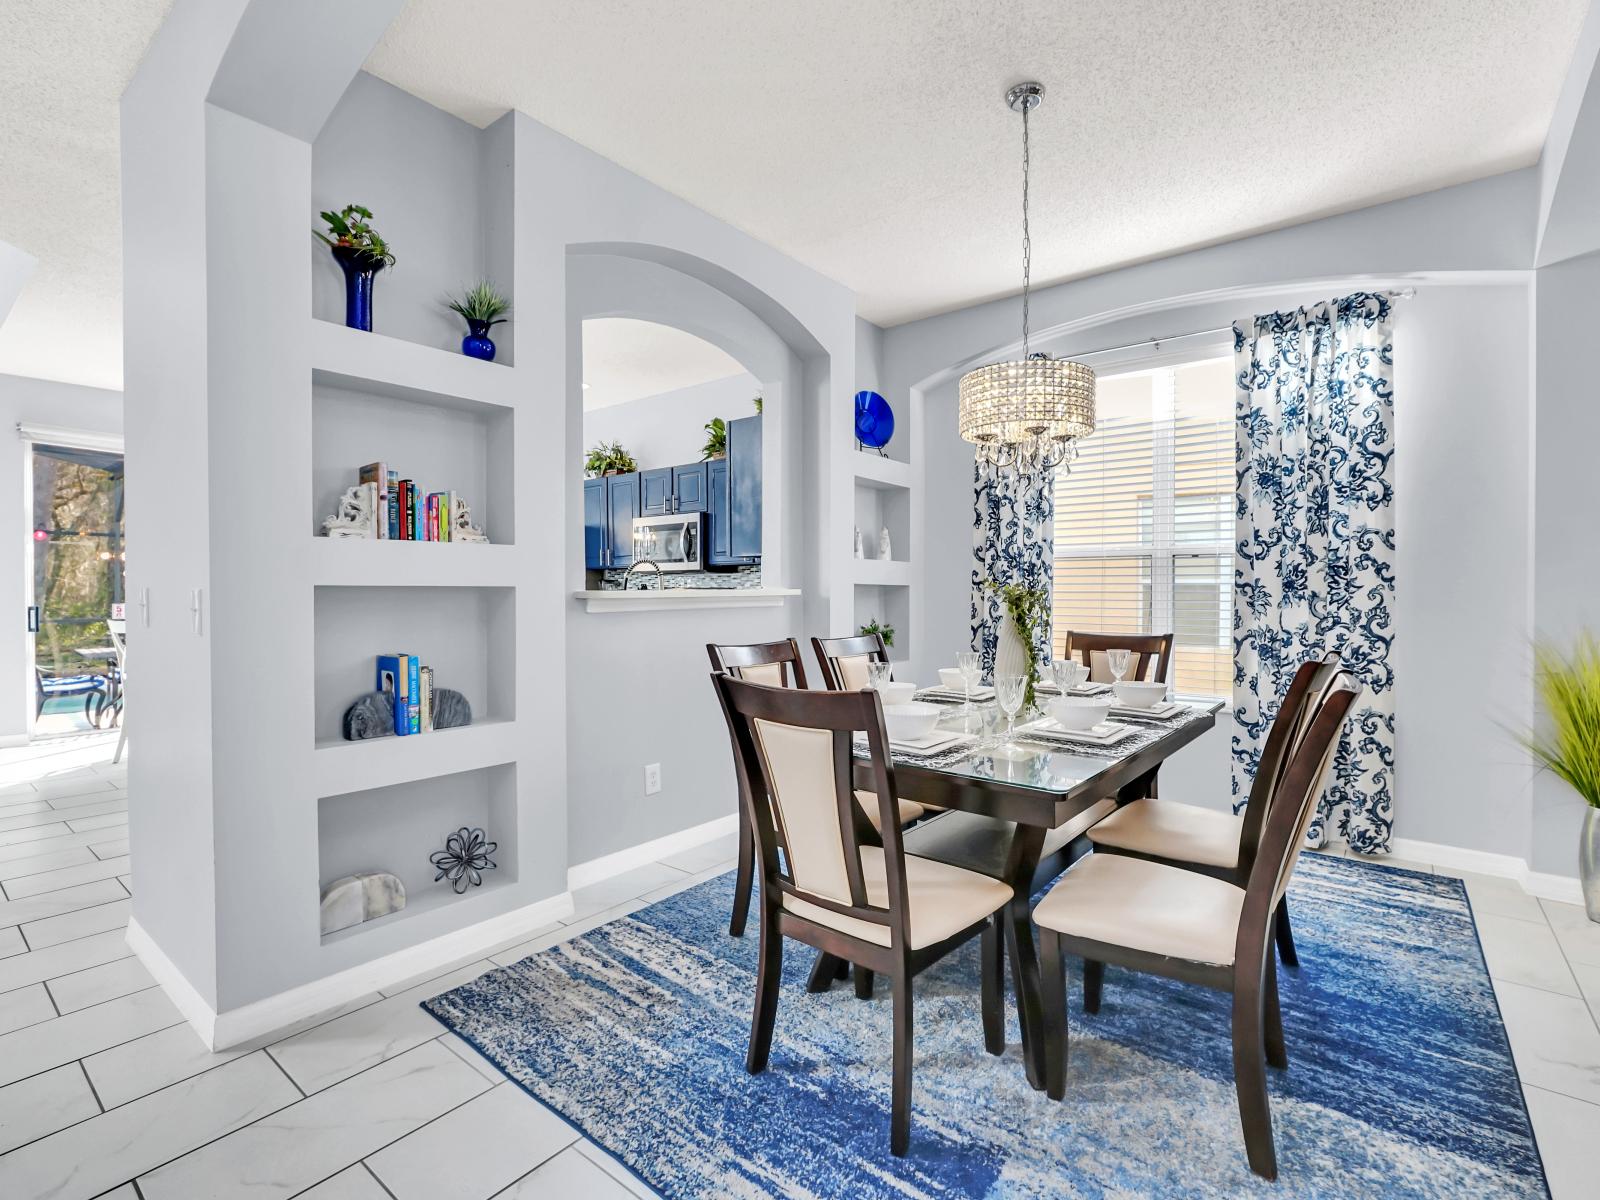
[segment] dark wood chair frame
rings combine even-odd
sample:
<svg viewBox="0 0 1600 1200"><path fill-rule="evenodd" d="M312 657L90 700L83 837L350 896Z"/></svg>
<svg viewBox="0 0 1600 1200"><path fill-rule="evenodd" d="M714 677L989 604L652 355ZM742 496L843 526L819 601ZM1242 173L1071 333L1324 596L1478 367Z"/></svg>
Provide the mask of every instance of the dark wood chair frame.
<svg viewBox="0 0 1600 1200"><path fill-rule="evenodd" d="M1306 733L1290 757L1283 776L1280 797L1267 814L1249 875L1236 936L1234 964L1225 966L1175 958L1039 928L1044 1019L1047 1094L1058 1101L1065 1097L1068 1028L1064 956L1071 955L1226 991L1233 996L1231 1026L1235 1080L1246 1152L1254 1173L1275 1180L1277 1167L1267 1088L1266 1066L1287 1067L1277 987L1276 958L1271 952L1277 891L1294 867L1296 844L1303 836L1311 807L1315 804L1349 710L1361 688L1349 672L1339 672L1318 703Z"/></svg>
<svg viewBox="0 0 1600 1200"><path fill-rule="evenodd" d="M768 1064L780 987L783 938L792 938L841 960L890 976L893 995L893 1052L890 1149L902 1157L909 1147L912 1064L912 980L916 974L975 936L981 937L980 1011L986 1049L997 1055L1004 1049L1000 951L1004 905L991 915L936 944L914 950L909 945L909 907L895 783L880 700L875 692L809 692L767 687L720 673L711 675L735 742L741 797L748 810L758 849L761 913L757 984L746 1070L758 1075ZM799 889L784 864L791 861L767 799L770 787L752 728L756 720L831 731L836 805L851 900L849 905ZM866 730L870 752L870 773L879 805L888 894L887 909L868 904L859 854L873 832L855 799L852 739L855 730ZM890 946L848 935L784 908L785 895L889 930Z"/></svg>
<svg viewBox="0 0 1600 1200"><path fill-rule="evenodd" d="M812 637L811 643L820 668L824 688L835 691L845 690L843 680L837 665L837 659L866 655L873 662L890 662L887 649L879 633L827 639Z"/></svg>
<svg viewBox="0 0 1600 1200"><path fill-rule="evenodd" d="M719 673L738 675L743 668L776 665L782 668L787 686L803 690L808 687L799 644L792 638L781 641L743 645L721 645L708 643L706 647L713 669ZM754 878L755 844L749 824L747 806L741 795L738 804L738 855L734 903L729 926L730 937L742 937L746 926Z"/></svg>
<svg viewBox="0 0 1600 1200"><path fill-rule="evenodd" d="M1107 634L1069 630L1065 634L1067 650L1065 657L1076 657L1085 668L1093 668L1092 652L1116 649L1127 649L1134 652L1133 670L1127 679L1134 681L1151 678L1155 681L1168 682L1175 638L1173 633L1157 634ZM1147 675L1147 667L1153 657L1157 663L1153 677Z"/></svg>
<svg viewBox="0 0 1600 1200"><path fill-rule="evenodd" d="M1235 868L1220 867L1109 846L1096 846L1096 851L1137 857L1209 875L1244 886L1248 879L1264 825L1293 753L1308 729L1308 714L1314 711L1343 668L1338 654L1329 652L1319 660L1307 660L1297 669L1272 724L1258 764L1241 827L1240 843ZM1286 897L1277 907L1274 916L1275 939L1282 964L1292 968L1299 966ZM1098 1012L1100 970L1098 965L1086 974L1086 1011ZM1095 984L1087 986L1091 974Z"/></svg>

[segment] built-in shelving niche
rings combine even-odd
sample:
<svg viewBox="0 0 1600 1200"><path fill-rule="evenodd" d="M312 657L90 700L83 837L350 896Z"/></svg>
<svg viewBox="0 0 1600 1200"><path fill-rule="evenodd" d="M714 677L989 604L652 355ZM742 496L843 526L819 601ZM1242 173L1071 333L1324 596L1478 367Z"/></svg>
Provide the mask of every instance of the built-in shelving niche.
<svg viewBox="0 0 1600 1200"><path fill-rule="evenodd" d="M342 716L351 703L374 688L377 655L408 652L434 668L435 686L461 691L472 705L474 724L509 721L515 719L515 589L508 587L438 586L316 586L314 608L314 730L319 753L336 753L348 744L342 738ZM443 730L416 736L428 739L450 739L457 731ZM397 738L383 743L383 750L410 738ZM463 554L478 547L456 547Z"/></svg>
<svg viewBox="0 0 1600 1200"><path fill-rule="evenodd" d="M342 492L357 482L359 468L380 461L430 491L455 491L470 505L474 522L494 544L513 544L514 476L512 461L515 414L511 407L352 376L326 368L313 371L313 396L311 533L320 534L323 519L335 511ZM470 545L452 548L472 552Z"/></svg>
<svg viewBox="0 0 1600 1200"><path fill-rule="evenodd" d="M406 890L407 905L399 912L321 937L324 945L360 936L399 922L498 891L517 880L517 776L515 763L506 763L325 797L318 801L318 862L319 890L342 876L379 869L397 875ZM435 883L429 855L443 848L448 835L462 826L484 829L488 839L497 843L494 870L485 872L483 885L457 895L446 880Z"/></svg>
<svg viewBox="0 0 1600 1200"><path fill-rule="evenodd" d="M911 556L910 519L910 488L869 483L858 478L854 490L855 499L854 526L861 531L866 561L879 560L880 532L886 527L890 533L891 549L890 561L909 562Z"/></svg>
<svg viewBox="0 0 1600 1200"><path fill-rule="evenodd" d="M909 645L913 632L910 628L910 588L903 586L859 585L854 586L856 628L873 621L886 622L896 630L895 644L888 649L892 662L904 662L909 656Z"/></svg>

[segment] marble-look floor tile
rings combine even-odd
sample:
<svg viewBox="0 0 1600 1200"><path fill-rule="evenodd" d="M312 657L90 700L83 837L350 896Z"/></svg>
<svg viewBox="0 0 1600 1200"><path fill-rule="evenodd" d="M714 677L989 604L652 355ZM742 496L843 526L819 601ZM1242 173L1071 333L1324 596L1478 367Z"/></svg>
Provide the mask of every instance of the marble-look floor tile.
<svg viewBox="0 0 1600 1200"><path fill-rule="evenodd" d="M309 1095L439 1037L444 1027L418 1005L422 1000L468 982L491 967L487 961L480 961L271 1045L268 1050L299 1087Z"/></svg>
<svg viewBox="0 0 1600 1200"><path fill-rule="evenodd" d="M573 1146L565 1150L496 1196L492 1200L547 1200L554 1197L581 1197L585 1200L632 1200L652 1193L631 1190Z"/></svg>
<svg viewBox="0 0 1600 1200"><path fill-rule="evenodd" d="M100 1113L91 1088L78 1064L73 1062L0 1088L0 1156ZM9 1192L0 1187L0 1195L33 1196L32 1192ZM0 1173L6 1160L0 1157Z"/></svg>
<svg viewBox="0 0 1600 1200"><path fill-rule="evenodd" d="M1600 1131L1600 1107L1535 1087L1524 1087L1524 1093L1553 1200L1591 1200L1595 1190L1594 1140Z"/></svg>
<svg viewBox="0 0 1600 1200"><path fill-rule="evenodd" d="M625 1187L630 1194L643 1200L654 1200L655 1194L617 1161L591 1141L584 1139L577 1144L576 1151L601 1170L614 1181Z"/></svg>
<svg viewBox="0 0 1600 1200"><path fill-rule="evenodd" d="M730 833L661 860L665 864L694 875L724 864L730 864L736 861L738 850L738 833Z"/></svg>
<svg viewBox="0 0 1600 1200"><path fill-rule="evenodd" d="M129 852L129 840L126 836L105 842L91 843L89 848L96 857L102 860L117 857L126 856Z"/></svg>
<svg viewBox="0 0 1600 1200"><path fill-rule="evenodd" d="M124 894L122 898L56 916L30 922L17 927L34 951L97 933L126 928L131 910L131 901Z"/></svg>
<svg viewBox="0 0 1600 1200"><path fill-rule="evenodd" d="M1568 962L1583 997L1592 1003L1600 1003L1600 966Z"/></svg>
<svg viewBox="0 0 1600 1200"><path fill-rule="evenodd" d="M110 1109L243 1056L250 1051L244 1047L213 1053L186 1022L145 1035L85 1058L83 1065L103 1105Z"/></svg>
<svg viewBox="0 0 1600 1200"><path fill-rule="evenodd" d="M0 927L26 924L111 901L127 899L127 892L113 879L60 890L23 900L0 901Z"/></svg>
<svg viewBox="0 0 1600 1200"><path fill-rule="evenodd" d="M50 838L71 833L72 829L65 822L53 821L45 825L29 826L7 830L0 830L0 846L11 846Z"/></svg>
<svg viewBox="0 0 1600 1200"><path fill-rule="evenodd" d="M357 1163L315 1186L299 1194L298 1200L389 1200L389 1195L363 1163Z"/></svg>
<svg viewBox="0 0 1600 1200"><path fill-rule="evenodd" d="M29 948L22 935L20 928L16 926L0 927L0 959L26 952Z"/></svg>
<svg viewBox="0 0 1600 1200"><path fill-rule="evenodd" d="M579 1135L552 1111L506 1081L369 1157L367 1164L396 1200L431 1200L444 1195L487 1197L506 1187L577 1140ZM471 1155L455 1153L458 1147L470 1144L474 1149Z"/></svg>
<svg viewBox="0 0 1600 1200"><path fill-rule="evenodd" d="M125 836L125 831L117 829L88 831L76 834L66 830L46 838L0 845L0 863L8 863L18 859L25 859L75 847L91 846L98 842L105 842L111 838Z"/></svg>
<svg viewBox="0 0 1600 1200"><path fill-rule="evenodd" d="M300 1095L263 1053L257 1053L86 1120L0 1159L0 1195L28 1196L40 1200L83 1200L206 1145L294 1103ZM238 1195L225 1187L214 1191L187 1191L188 1197Z"/></svg>
<svg viewBox="0 0 1600 1200"><path fill-rule="evenodd" d="M109 1191L101 1193L95 1200L141 1200L134 1185L131 1181Z"/></svg>
<svg viewBox="0 0 1600 1200"><path fill-rule="evenodd" d="M1524 1085L1541 1088L1594 1104L1600 1104L1600 1034L1591 1011L1583 1000L1503 981L1495 988L1520 1077Z"/></svg>
<svg viewBox="0 0 1600 1200"><path fill-rule="evenodd" d="M287 1107L138 1179L145 1200L193 1200L197 1197L224 1196L268 1200L290 1197L363 1159L488 1089L487 1081L443 1047L430 1042ZM234 1063L197 1078L201 1079L232 1069Z"/></svg>
<svg viewBox="0 0 1600 1200"><path fill-rule="evenodd" d="M138 959L132 956L50 980L47 986L59 1012L65 1014L157 985L156 981Z"/></svg>
<svg viewBox="0 0 1600 1200"><path fill-rule="evenodd" d="M70 777L41 779L34 782L35 793L48 799L55 800L116 790L115 782L86 771L82 774Z"/></svg>
<svg viewBox="0 0 1600 1200"><path fill-rule="evenodd" d="M48 803L40 802L38 804L15 806L11 815L0 815L0 833L45 827L63 820L63 814L49 808Z"/></svg>
<svg viewBox="0 0 1600 1200"><path fill-rule="evenodd" d="M61 814L67 818L66 824L72 832L81 832L93 830L102 830L128 824L125 802L119 805L109 805L106 812L97 814L87 814L80 812L73 814Z"/></svg>
<svg viewBox="0 0 1600 1200"><path fill-rule="evenodd" d="M0 884L9 899L16 900L108 878L115 878L129 870L129 860L127 855L30 875Z"/></svg>
<svg viewBox="0 0 1600 1200"><path fill-rule="evenodd" d="M0 993L29 984L48 980L131 956L123 930L112 930L0 961Z"/></svg>
<svg viewBox="0 0 1600 1200"><path fill-rule="evenodd" d="M476 1050L472 1045L453 1033L445 1033L437 1040L480 1073L486 1080L495 1085L504 1082L507 1078L496 1066Z"/></svg>
<svg viewBox="0 0 1600 1200"><path fill-rule="evenodd" d="M0 1035L56 1018L57 1013L44 984L37 983L26 987L0 994Z"/></svg>
<svg viewBox="0 0 1600 1200"><path fill-rule="evenodd" d="M1455 875L1465 882L1474 913L1508 917L1541 924L1547 923L1539 899L1529 894L1514 880L1468 872L1460 872Z"/></svg>
<svg viewBox="0 0 1600 1200"><path fill-rule="evenodd" d="M489 960L496 966L510 965L528 956L574 938L647 907L649 902L642 895L608 909L597 912L512 947Z"/></svg>
<svg viewBox="0 0 1600 1200"><path fill-rule="evenodd" d="M528 933L493 946L486 952L447 961L438 967L396 982L379 989L383 996L390 997L415 989L434 980L439 979L474 963L485 960L534 938L544 936L563 927L560 921L556 921L537 928Z"/></svg>
<svg viewBox="0 0 1600 1200"><path fill-rule="evenodd" d="M159 988L151 988L0 1036L0 1084L12 1082L181 1022L181 1015Z"/></svg>
<svg viewBox="0 0 1600 1200"><path fill-rule="evenodd" d="M1583 906L1542 899L1541 904L1561 946L1570 962L1591 966L1600 966L1600 923L1589 921Z"/></svg>
<svg viewBox="0 0 1600 1200"><path fill-rule="evenodd" d="M0 804L0 820L42 813L48 814L54 810L46 800L35 796L26 798L17 797Z"/></svg>
<svg viewBox="0 0 1600 1200"><path fill-rule="evenodd" d="M574 913L563 922L571 924L662 887L683 879L686 873L660 863L651 863L573 891Z"/></svg>
<svg viewBox="0 0 1600 1200"><path fill-rule="evenodd" d="M1497 981L1507 981L1575 997L1579 995L1578 988L1554 935L1547 925L1533 923L1509 917L1476 914L1476 923L1491 978Z"/></svg>

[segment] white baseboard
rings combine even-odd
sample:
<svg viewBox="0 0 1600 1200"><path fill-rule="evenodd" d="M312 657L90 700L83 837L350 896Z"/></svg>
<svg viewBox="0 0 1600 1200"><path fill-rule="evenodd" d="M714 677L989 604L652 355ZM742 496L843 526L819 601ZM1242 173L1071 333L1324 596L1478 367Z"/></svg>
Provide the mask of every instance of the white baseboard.
<svg viewBox="0 0 1600 1200"><path fill-rule="evenodd" d="M263 999L219 1013L212 1008L136 921L130 918L127 943L191 1025L214 1052L262 1039L369 993L479 955L573 914L571 892L565 892Z"/></svg>
<svg viewBox="0 0 1600 1200"><path fill-rule="evenodd" d="M729 834L736 833L738 829L738 815L734 813L697 826L569 867L567 882L571 892L674 854L680 853Z"/></svg>
<svg viewBox="0 0 1600 1200"><path fill-rule="evenodd" d="M1577 877L1532 871L1526 861L1516 856L1475 850L1438 843L1396 837L1391 843L1395 856L1443 867L1510 879L1516 882L1529 894L1541 898L1577 904L1584 903Z"/></svg>

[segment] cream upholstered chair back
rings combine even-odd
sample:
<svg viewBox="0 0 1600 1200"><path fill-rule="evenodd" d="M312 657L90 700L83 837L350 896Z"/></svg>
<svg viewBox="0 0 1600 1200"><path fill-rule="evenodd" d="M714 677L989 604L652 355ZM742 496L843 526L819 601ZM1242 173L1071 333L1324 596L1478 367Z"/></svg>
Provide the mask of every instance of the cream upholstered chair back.
<svg viewBox="0 0 1600 1200"><path fill-rule="evenodd" d="M713 670L767 686L805 688L807 684L799 646L792 638L768 643L729 645L706 644Z"/></svg>
<svg viewBox="0 0 1600 1200"><path fill-rule="evenodd" d="M812 642L822 675L823 686L832 690L859 691L869 686L868 665L873 662L889 662L887 649L879 634L828 639L813 638Z"/></svg>
<svg viewBox="0 0 1600 1200"><path fill-rule="evenodd" d="M724 674L712 675L735 741L744 797L755 797L750 811L763 878L791 897L892 928L905 917L904 866L893 779L879 699L875 691L802 691L761 686ZM890 904L886 909L869 905L863 879L856 793L853 784L852 739L856 730L867 731L876 800L887 819L881 832Z"/></svg>
<svg viewBox="0 0 1600 1200"><path fill-rule="evenodd" d="M1074 658L1088 668L1090 682L1109 683L1113 681L1106 652L1112 649L1129 649L1134 655L1126 680L1169 681L1174 634L1104 634L1070 630L1066 632L1064 658Z"/></svg>
<svg viewBox="0 0 1600 1200"><path fill-rule="evenodd" d="M1239 861L1247 870L1253 860L1266 819L1290 762L1309 729L1318 707L1342 670L1338 655L1330 653L1319 660L1307 660L1298 668L1279 706L1257 764L1244 816Z"/></svg>

